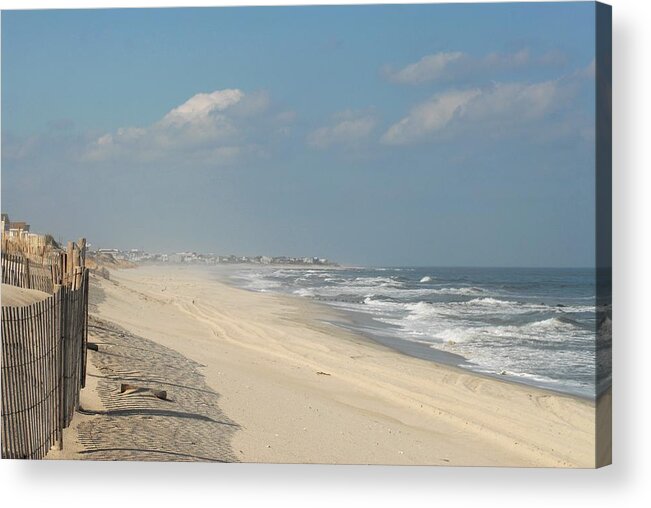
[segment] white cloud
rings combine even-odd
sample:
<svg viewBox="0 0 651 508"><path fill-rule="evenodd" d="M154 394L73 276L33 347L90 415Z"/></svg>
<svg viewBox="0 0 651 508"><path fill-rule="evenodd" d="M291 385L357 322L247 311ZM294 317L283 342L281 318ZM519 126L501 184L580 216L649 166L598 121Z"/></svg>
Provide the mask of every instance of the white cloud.
<svg viewBox="0 0 651 508"><path fill-rule="evenodd" d="M444 135L466 134L474 129L493 136L527 124L539 121L558 111L565 111L578 92L580 85L591 76L591 66L559 79L531 83L495 83L487 87L468 90L452 90L437 94L416 106L403 118L389 127L380 140L386 144L407 144L436 139Z"/></svg>
<svg viewBox="0 0 651 508"><path fill-rule="evenodd" d="M466 58L464 54L460 52L441 52L434 54L425 56L418 61L396 71L386 70L391 80L400 83L416 84L436 80L447 74L454 63Z"/></svg>
<svg viewBox="0 0 651 508"><path fill-rule="evenodd" d="M176 157L197 161L203 160L212 164L229 164L246 151L247 146L251 146L250 133L258 129L256 122L269 106L269 96L263 92L248 94L238 89L226 89L212 92L196 94L185 102L169 111L158 121L147 127L123 127L99 137L88 147L84 155L84 159L95 161L122 159L126 158L139 161L154 161Z"/></svg>
<svg viewBox="0 0 651 508"><path fill-rule="evenodd" d="M333 122L329 125L317 129L310 133L307 138L308 144L314 148L323 149L335 145L340 145L353 146L368 138L377 124L377 120L375 116L372 112L366 112L344 111L333 116Z"/></svg>
<svg viewBox="0 0 651 508"><path fill-rule="evenodd" d="M244 94L241 90L235 89L227 89L225 90L218 90L211 93L199 93L194 96L181 105L173 109L163 117L159 124L162 126L180 126L193 123L202 122L208 119L214 112L223 111L243 100Z"/></svg>
<svg viewBox="0 0 651 508"><path fill-rule="evenodd" d="M431 132L441 130L452 120L455 115L462 115L463 107L480 94L480 90L469 90L467 91L452 91L439 94L413 108L408 115L388 129L382 138L383 142L389 144L402 144L416 141Z"/></svg>
<svg viewBox="0 0 651 508"><path fill-rule="evenodd" d="M565 56L557 51L549 52L537 57L533 57L527 47L511 53L503 53L493 52L478 58L462 52L440 52L424 56L418 61L396 70L389 67L385 68L385 75L392 81L397 83L415 85L430 82L446 82L472 78L481 74L482 76L493 75L497 72L532 65L556 66L565 64Z"/></svg>

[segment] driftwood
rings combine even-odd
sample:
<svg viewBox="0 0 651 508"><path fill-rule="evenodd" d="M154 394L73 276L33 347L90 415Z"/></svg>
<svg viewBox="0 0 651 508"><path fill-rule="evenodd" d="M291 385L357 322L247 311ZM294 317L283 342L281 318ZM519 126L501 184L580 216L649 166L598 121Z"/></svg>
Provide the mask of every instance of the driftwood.
<svg viewBox="0 0 651 508"><path fill-rule="evenodd" d="M124 383L120 385L120 393L124 395L139 394L147 395L151 395L162 400L169 400L167 397L167 392L164 390L160 390L128 384Z"/></svg>

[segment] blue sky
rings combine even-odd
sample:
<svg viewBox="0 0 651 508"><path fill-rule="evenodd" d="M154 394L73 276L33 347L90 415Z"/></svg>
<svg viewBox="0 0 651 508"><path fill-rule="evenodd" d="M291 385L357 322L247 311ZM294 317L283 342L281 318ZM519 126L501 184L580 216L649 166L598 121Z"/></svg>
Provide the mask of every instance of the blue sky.
<svg viewBox="0 0 651 508"><path fill-rule="evenodd" d="M391 6L28 11L2 12L2 210L31 222L34 229L64 238L87 236L96 247L136 247L162 251L193 250L222 253L326 256L345 263L388 265L533 266L591 266L594 262L594 4L588 3Z"/></svg>

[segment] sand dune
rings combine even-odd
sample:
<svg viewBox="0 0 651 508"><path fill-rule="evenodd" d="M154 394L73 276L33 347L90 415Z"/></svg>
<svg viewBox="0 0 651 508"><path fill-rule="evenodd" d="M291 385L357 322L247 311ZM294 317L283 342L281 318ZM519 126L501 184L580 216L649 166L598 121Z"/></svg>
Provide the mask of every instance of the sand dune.
<svg viewBox="0 0 651 508"><path fill-rule="evenodd" d="M1 295L2 306L26 306L43 300L47 298L51 295L42 291L31 289L27 289L7 284L2 284Z"/></svg>

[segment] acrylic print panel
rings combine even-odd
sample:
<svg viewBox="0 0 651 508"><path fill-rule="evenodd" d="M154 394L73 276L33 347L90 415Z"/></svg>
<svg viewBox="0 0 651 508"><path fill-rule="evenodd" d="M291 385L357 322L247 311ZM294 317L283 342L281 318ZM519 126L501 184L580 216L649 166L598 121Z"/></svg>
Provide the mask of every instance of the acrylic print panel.
<svg viewBox="0 0 651 508"><path fill-rule="evenodd" d="M2 15L2 455L6 459L57 459L593 468L610 463L611 351L611 7L589 2L533 3L3 11Z"/></svg>

